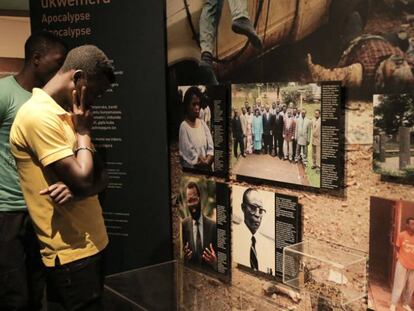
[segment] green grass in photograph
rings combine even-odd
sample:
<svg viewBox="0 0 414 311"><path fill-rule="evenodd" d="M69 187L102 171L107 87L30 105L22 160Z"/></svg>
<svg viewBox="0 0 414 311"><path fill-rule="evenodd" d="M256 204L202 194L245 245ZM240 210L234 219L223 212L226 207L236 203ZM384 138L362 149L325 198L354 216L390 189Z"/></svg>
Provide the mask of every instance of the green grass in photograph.
<svg viewBox="0 0 414 311"><path fill-rule="evenodd" d="M410 166L405 168L401 170L397 169L389 169L381 168L381 166L380 162L376 161L375 160L373 168L374 172L381 175L394 177L412 179L414 178L414 166Z"/></svg>
<svg viewBox="0 0 414 311"><path fill-rule="evenodd" d="M309 184L310 186L319 188L320 186L320 169L312 169L313 158L312 153L312 146L310 143L308 146L308 152L307 161L308 163L305 169L305 173L308 179Z"/></svg>

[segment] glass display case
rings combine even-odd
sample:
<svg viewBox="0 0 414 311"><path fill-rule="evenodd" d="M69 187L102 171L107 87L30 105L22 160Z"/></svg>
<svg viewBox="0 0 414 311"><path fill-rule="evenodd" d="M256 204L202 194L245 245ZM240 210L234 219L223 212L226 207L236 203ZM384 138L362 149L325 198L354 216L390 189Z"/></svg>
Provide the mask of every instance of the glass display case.
<svg viewBox="0 0 414 311"><path fill-rule="evenodd" d="M106 311L141 310L174 310L197 311L202 310L207 311L211 310L215 311L254 310L270 311L284 309L269 298L255 295L241 288L223 283L216 279L183 266L181 262L173 261L157 265L124 272L106 277L104 301Z"/></svg>
<svg viewBox="0 0 414 311"><path fill-rule="evenodd" d="M316 240L309 240L290 246L284 248L283 255L283 282L286 284L303 292L307 292L312 296L324 300L333 306L340 306L347 305L366 296L367 294L367 258L362 252L338 245Z"/></svg>

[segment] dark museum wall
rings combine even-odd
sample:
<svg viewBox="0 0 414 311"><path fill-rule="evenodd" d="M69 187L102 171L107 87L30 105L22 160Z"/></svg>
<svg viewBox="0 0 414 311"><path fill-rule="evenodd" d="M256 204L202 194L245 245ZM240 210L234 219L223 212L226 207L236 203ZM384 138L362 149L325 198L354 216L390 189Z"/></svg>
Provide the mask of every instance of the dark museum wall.
<svg viewBox="0 0 414 311"><path fill-rule="evenodd" d="M63 2L30 0L31 32L41 29L51 30L68 42L71 47L83 44L94 44L101 48L114 63L118 82L94 109L94 115L98 117L94 126L95 145L107 162L110 179L109 187L101 197L105 220L110 238L110 245L107 253L108 273L114 273L170 260L172 256L170 215L168 197L168 173L166 111L166 56L165 52L164 1L95 1Z"/></svg>

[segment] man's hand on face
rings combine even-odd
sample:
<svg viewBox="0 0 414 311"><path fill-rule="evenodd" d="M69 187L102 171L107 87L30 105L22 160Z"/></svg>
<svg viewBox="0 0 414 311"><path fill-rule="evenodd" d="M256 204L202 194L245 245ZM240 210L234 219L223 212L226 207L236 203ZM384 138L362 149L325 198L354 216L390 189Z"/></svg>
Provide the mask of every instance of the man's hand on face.
<svg viewBox="0 0 414 311"><path fill-rule="evenodd" d="M189 243L187 242L184 247L184 256L185 260L191 260L192 256L192 251L189 246Z"/></svg>
<svg viewBox="0 0 414 311"><path fill-rule="evenodd" d="M204 249L202 257L204 261L208 264L214 268L215 267L217 263L217 259L216 254L213 247L212 243L210 243L209 247Z"/></svg>
<svg viewBox="0 0 414 311"><path fill-rule="evenodd" d="M76 90L73 90L72 95L72 119L74 126L76 132L81 135L85 134L89 135L90 134L93 121L93 117L91 108L85 105L86 93L86 86L82 86L80 97Z"/></svg>
<svg viewBox="0 0 414 311"><path fill-rule="evenodd" d="M55 204L62 205L71 201L74 197L73 193L72 192L65 184L61 182L56 182L58 183L53 184L47 188L44 189L39 192L40 195L49 195L52 200L53 200Z"/></svg>

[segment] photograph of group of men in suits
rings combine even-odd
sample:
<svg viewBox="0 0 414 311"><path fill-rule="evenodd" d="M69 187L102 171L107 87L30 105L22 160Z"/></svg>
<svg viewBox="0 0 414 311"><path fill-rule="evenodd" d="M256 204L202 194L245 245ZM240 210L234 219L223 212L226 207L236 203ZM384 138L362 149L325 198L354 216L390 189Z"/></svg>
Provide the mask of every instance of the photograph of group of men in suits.
<svg viewBox="0 0 414 311"><path fill-rule="evenodd" d="M233 174L316 187L320 186L321 149L321 87L316 84L284 83L286 84L275 83L273 84L259 84L237 85L232 89L232 117L231 121L232 143L232 163Z"/></svg>

